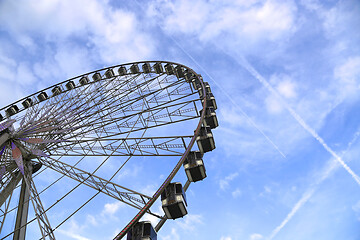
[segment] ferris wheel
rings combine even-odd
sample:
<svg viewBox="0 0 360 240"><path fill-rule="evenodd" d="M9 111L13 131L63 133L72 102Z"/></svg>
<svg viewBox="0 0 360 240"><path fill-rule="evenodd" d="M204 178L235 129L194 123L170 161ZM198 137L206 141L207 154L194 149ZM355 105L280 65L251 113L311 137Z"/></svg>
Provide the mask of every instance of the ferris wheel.
<svg viewBox="0 0 360 240"><path fill-rule="evenodd" d="M114 239L121 239L127 235L127 240L140 239L155 239L158 232L167 219L175 219L186 215L188 202L185 193L191 183L204 179L206 175L203 158L205 153L215 149L215 142L211 130L218 126L216 114L217 105L208 83L203 81L202 77L190 68L178 63L159 61L144 61L113 66L87 73L51 86L19 100L0 109L0 239L56 239L56 231L75 214L84 210L85 206L101 196L119 201L134 213L130 219L125 219L123 228ZM150 176L141 176L137 184L135 180L121 178L123 172L143 164L148 164L146 169ZM151 177L151 171L156 168L163 176L153 192L145 194L143 186ZM72 199L73 192L91 189L94 194L84 196L81 203ZM145 214L158 218L158 223L153 227L149 221L139 221ZM182 182L171 182L182 167L186 179ZM54 209L60 209L68 201L77 206L57 214ZM159 198L164 213L159 214L151 208ZM33 230L29 234L30 224ZM65 180L67 184L59 184Z"/></svg>

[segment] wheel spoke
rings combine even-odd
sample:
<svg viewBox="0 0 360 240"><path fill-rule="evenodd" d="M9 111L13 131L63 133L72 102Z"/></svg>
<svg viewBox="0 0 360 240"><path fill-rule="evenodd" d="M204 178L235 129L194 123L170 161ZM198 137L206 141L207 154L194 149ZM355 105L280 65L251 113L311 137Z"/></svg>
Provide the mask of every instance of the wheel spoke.
<svg viewBox="0 0 360 240"><path fill-rule="evenodd" d="M138 206L140 204L144 205L146 202L144 198L148 199L152 198L138 192L122 186L97 176L88 172L82 170L73 166L60 161L53 158L47 158L46 160L39 158L43 165L44 165L66 176L84 184L113 198L123 202L134 207L134 205Z"/></svg>

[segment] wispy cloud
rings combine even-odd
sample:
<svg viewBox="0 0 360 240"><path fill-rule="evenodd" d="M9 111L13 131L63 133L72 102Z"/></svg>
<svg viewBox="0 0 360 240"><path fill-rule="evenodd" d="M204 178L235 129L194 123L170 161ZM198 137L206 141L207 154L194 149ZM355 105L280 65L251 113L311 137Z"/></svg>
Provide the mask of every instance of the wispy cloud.
<svg viewBox="0 0 360 240"><path fill-rule="evenodd" d="M221 190L226 190L229 186L231 181L235 179L237 176L238 178L239 173L235 172L236 173L233 173L229 175L224 178L219 180L219 185Z"/></svg>

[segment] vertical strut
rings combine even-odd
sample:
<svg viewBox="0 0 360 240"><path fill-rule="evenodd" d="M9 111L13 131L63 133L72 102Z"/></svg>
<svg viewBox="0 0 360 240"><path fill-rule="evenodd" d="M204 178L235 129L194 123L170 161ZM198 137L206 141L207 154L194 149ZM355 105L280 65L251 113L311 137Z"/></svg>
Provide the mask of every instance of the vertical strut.
<svg viewBox="0 0 360 240"><path fill-rule="evenodd" d="M29 201L30 194L29 189L26 185L26 183L24 179L22 181L19 202L18 207L16 220L15 229L13 240L25 240L26 228L27 219L28 215Z"/></svg>

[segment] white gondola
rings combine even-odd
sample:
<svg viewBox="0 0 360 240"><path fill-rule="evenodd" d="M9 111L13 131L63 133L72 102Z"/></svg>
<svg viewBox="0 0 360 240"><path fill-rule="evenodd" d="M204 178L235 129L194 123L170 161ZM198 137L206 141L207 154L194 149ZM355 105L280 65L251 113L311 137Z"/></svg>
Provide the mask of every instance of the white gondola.
<svg viewBox="0 0 360 240"><path fill-rule="evenodd" d="M87 76L83 76L79 81L80 84L82 85L86 85L89 81Z"/></svg>
<svg viewBox="0 0 360 240"><path fill-rule="evenodd" d="M166 217L170 219L174 219L182 217L186 215L187 213L187 207L186 196L181 183L177 182L173 183L169 183L169 184L162 193L161 195L162 207L165 213Z"/></svg>
<svg viewBox="0 0 360 240"><path fill-rule="evenodd" d="M213 107L215 111L217 108L217 106L215 98L213 94L211 93L207 93L206 95L207 107ZM202 104L204 100L205 99L202 99Z"/></svg>
<svg viewBox="0 0 360 240"><path fill-rule="evenodd" d="M165 65L165 72L169 75L174 75L174 68L172 64L169 63Z"/></svg>
<svg viewBox="0 0 360 240"><path fill-rule="evenodd" d="M108 78L113 78L115 75L113 69L108 69L105 73L105 77Z"/></svg>
<svg viewBox="0 0 360 240"><path fill-rule="evenodd" d="M211 129L218 127L218 122L215 110L213 107L206 107L205 111L205 115L204 120L206 126L210 126ZM202 110L200 110L200 115L202 112Z"/></svg>
<svg viewBox="0 0 360 240"><path fill-rule="evenodd" d="M178 79L183 78L185 77L183 69L181 66L176 66L175 69L175 75L176 75Z"/></svg>
<svg viewBox="0 0 360 240"><path fill-rule="evenodd" d="M206 93L211 93L211 89L209 84L208 82L204 82L205 90ZM198 90L200 98L202 99L204 97L203 92L203 90L201 86Z"/></svg>
<svg viewBox="0 0 360 240"><path fill-rule="evenodd" d="M203 153L211 151L214 149L215 149L215 143L211 130L210 126L203 126L202 128L201 126L200 132L196 139L199 150Z"/></svg>
<svg viewBox="0 0 360 240"><path fill-rule="evenodd" d="M185 72L185 78L186 82L190 83L194 77L194 74L186 69Z"/></svg>
<svg viewBox="0 0 360 240"><path fill-rule="evenodd" d="M92 77L94 81L98 81L101 80L101 74L97 72L98 73L93 74L93 75Z"/></svg>
<svg viewBox="0 0 360 240"><path fill-rule="evenodd" d="M137 64L133 64L130 68L130 70L132 74L136 74L140 72L139 68Z"/></svg>
<svg viewBox="0 0 360 240"><path fill-rule="evenodd" d="M15 105L13 105L7 109L6 112L8 116L11 116L19 112L19 108Z"/></svg>
<svg viewBox="0 0 360 240"><path fill-rule="evenodd" d="M70 82L67 82L65 86L67 90L71 90L75 88L75 83L72 81L68 81Z"/></svg>
<svg viewBox="0 0 360 240"><path fill-rule="evenodd" d="M25 109L28 108L33 105L32 99L30 98L28 98L22 102L22 104Z"/></svg>
<svg viewBox="0 0 360 240"><path fill-rule="evenodd" d="M161 63L155 63L153 66L154 69L156 74L164 73L163 72L163 67Z"/></svg>
<svg viewBox="0 0 360 240"><path fill-rule="evenodd" d="M40 102L44 101L44 100L48 99L48 96L46 92L41 92L37 97Z"/></svg>
<svg viewBox="0 0 360 240"><path fill-rule="evenodd" d="M131 228L127 234L127 240L157 240L157 234L153 227L152 226L150 221L143 221L137 223Z"/></svg>
<svg viewBox="0 0 360 240"><path fill-rule="evenodd" d="M145 63L142 65L142 69L144 73L150 73L151 71L151 67L149 63Z"/></svg>
<svg viewBox="0 0 360 240"><path fill-rule="evenodd" d="M61 93L62 92L62 88L61 90L60 86L55 86L52 90L53 96L55 96Z"/></svg>
<svg viewBox="0 0 360 240"><path fill-rule="evenodd" d="M120 76L126 75L127 73L127 71L125 67L124 66L120 66L122 67L119 67L118 72Z"/></svg>
<svg viewBox="0 0 360 240"><path fill-rule="evenodd" d="M206 172L206 170L202 159L203 155L200 151L190 151L188 155L183 164L187 177L190 182L196 182L202 180L207 177Z"/></svg>
<svg viewBox="0 0 360 240"><path fill-rule="evenodd" d="M194 90L199 90L201 87L201 83L199 79L195 77L195 78L192 79L192 85Z"/></svg>

